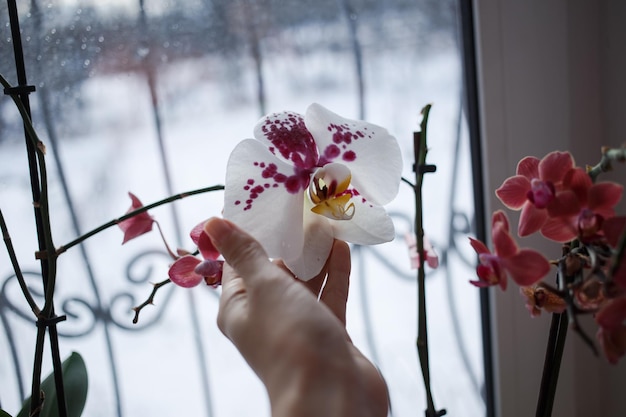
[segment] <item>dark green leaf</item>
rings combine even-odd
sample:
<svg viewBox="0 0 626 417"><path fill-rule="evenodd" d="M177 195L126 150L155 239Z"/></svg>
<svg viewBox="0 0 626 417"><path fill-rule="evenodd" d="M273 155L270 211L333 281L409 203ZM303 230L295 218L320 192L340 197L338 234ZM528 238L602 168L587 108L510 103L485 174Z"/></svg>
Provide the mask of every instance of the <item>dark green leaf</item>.
<svg viewBox="0 0 626 417"><path fill-rule="evenodd" d="M80 417L84 408L86 400L88 385L87 371L82 357L78 353L74 352L62 363L63 375L63 379L67 404L67 417ZM53 374L51 374L41 383L41 388L45 395L45 399L43 407L39 417L59 417L58 405L58 401ZM28 417L30 413L30 397L25 402L23 407L17 417ZM0 417L3 417L0 413Z"/></svg>
<svg viewBox="0 0 626 417"><path fill-rule="evenodd" d="M0 417L11 417L10 414L9 414L5 411L1 409L0 410Z"/></svg>

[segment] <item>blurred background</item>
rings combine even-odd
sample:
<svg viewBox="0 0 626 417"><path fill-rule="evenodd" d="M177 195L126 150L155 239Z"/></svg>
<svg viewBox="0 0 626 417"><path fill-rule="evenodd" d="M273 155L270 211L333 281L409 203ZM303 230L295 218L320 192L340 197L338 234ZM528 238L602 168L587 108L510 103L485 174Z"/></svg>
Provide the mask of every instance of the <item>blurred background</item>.
<svg viewBox="0 0 626 417"><path fill-rule="evenodd" d="M177 193L223 182L228 154L239 141L252 136L252 127L264 113L289 110L302 113L314 101L345 117L364 120L384 126L399 140L404 157L404 177L413 180L413 132L418 129L422 106L431 103L428 162L437 165L437 173L427 175L424 184L424 215L426 232L440 256L440 268L427 271L427 300L432 386L436 406L457 417L485 414L479 292L467 282L473 278L474 255L467 243L474 221L469 144L464 109L458 9L456 0L297 0L159 0L73 1L17 0L28 80L37 90L30 96L35 128L47 146L53 237L57 247L124 213L131 204L127 192L132 191L146 204ZM122 232L112 227L67 252L60 259L56 298L57 313L69 316L59 327L63 357L76 350L84 357L91 380L85 416L183 415L218 416L269 416L269 406L263 387L215 325L219 289L163 287L133 325L131 308L146 300L154 283L166 279L169 259L156 231L121 246ZM404 235L411 232L415 211L412 189L402 183L398 197L388 208L396 224L397 238L391 243L374 247L352 247L354 269L348 313L348 329L356 345L379 366L391 388L392 415L400 417L423 413L425 396L415 345L417 334L416 271L411 270ZM22 123L14 104L7 95L0 103L0 203L19 259L34 292L42 293L35 254L36 240ZM29 392L36 326L3 249L0 253L0 407L15 414ZM187 233L200 221L220 213L222 194L218 192L192 197L152 211L171 246L194 250ZM0 74L17 85L7 3L0 2ZM51 367L46 353L46 373Z"/></svg>

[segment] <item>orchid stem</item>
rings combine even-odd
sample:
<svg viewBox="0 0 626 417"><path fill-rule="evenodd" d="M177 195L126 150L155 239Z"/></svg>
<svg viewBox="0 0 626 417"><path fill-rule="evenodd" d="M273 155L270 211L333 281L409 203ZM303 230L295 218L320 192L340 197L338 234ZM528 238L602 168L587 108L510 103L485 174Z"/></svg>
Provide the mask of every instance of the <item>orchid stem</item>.
<svg viewBox="0 0 626 417"><path fill-rule="evenodd" d="M419 255L419 265L417 274L418 298L418 337L416 342L419 360L426 392L427 406L425 413L426 417L438 417L446 414L445 410L436 410L432 396L430 380L428 344L425 287L425 271L424 264L426 257L424 251L424 245L422 187L424 173L436 171L435 165L426 165L427 143L427 127L428 117L431 105L427 105L422 110L422 121L420 125L420 131L414 133L414 158L415 162L414 169L416 176L416 182L414 186L416 215L415 220L415 228L417 247L417 251Z"/></svg>
<svg viewBox="0 0 626 417"><path fill-rule="evenodd" d="M132 309L135 313L135 315L132 321L134 325L139 321L139 314L142 309L148 305L153 305L155 295L160 288L165 285L170 283L172 281L168 278L160 282L153 284L153 290L149 296L144 302L137 306Z"/></svg>
<svg viewBox="0 0 626 417"><path fill-rule="evenodd" d="M606 147L602 149L602 156L600 162L587 170L588 174L594 182L601 173L606 172L612 170L612 162L626 162L626 147L622 146L621 148L616 148L614 149Z"/></svg>
<svg viewBox="0 0 626 417"><path fill-rule="evenodd" d="M13 269L21 290L28 304L36 317L39 317L41 311L32 296L27 286L18 261L17 258L6 223L1 210L0 211L0 227L5 244Z"/></svg>
<svg viewBox="0 0 626 417"><path fill-rule="evenodd" d="M414 184L409 180L404 177L401 177L401 181L408 185L413 189L415 189L415 184Z"/></svg>
<svg viewBox="0 0 626 417"><path fill-rule="evenodd" d="M25 135L35 219L38 241L38 249L37 256L40 260L44 295L44 305L38 316L38 327L35 348L31 393L30 416L38 417L43 400L40 396L42 363L46 328L50 330L51 346L51 353L55 376L55 386L59 395L58 412L62 417L67 415L66 410L60 358L59 354L54 306L54 296L57 267L57 255L54 249L50 220L48 186L44 144L40 141L32 123L30 109L28 103L28 94L35 89L27 85L21 48L14 47L19 87L14 89L0 73L0 83L4 88L4 93L12 98L22 118ZM8 3L13 44L21 46L21 41L16 3L13 1Z"/></svg>
<svg viewBox="0 0 626 417"><path fill-rule="evenodd" d="M80 243L94 235L108 228L116 225L120 222L159 206L181 199L194 195L215 191L224 190L224 185L215 185L208 187L202 188L174 195L145 206L130 212L116 219L110 221L80 236L74 240L66 244L59 247L56 251L57 255Z"/></svg>
<svg viewBox="0 0 626 417"><path fill-rule="evenodd" d="M173 259L177 259L177 255L172 251L168 243L167 242L159 222L157 221L153 221L156 225L159 232L161 238L168 254Z"/></svg>
<svg viewBox="0 0 626 417"><path fill-rule="evenodd" d="M561 362L567 333L568 323L568 317L566 313L553 313L552 318L542 377L539 394L536 412L536 417L551 417L556 391Z"/></svg>

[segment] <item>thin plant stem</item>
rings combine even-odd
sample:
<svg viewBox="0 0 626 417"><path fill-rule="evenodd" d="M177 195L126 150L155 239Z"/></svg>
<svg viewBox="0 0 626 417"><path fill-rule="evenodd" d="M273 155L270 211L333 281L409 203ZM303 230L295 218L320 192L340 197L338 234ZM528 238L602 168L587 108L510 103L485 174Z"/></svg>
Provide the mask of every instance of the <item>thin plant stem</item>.
<svg viewBox="0 0 626 417"><path fill-rule="evenodd" d="M617 161L622 163L626 162L626 147L622 146L624 147L618 148L614 148L602 147L602 156L600 162L587 170L588 174L594 182L601 173L606 172L612 170L612 163Z"/></svg>
<svg viewBox="0 0 626 417"><path fill-rule="evenodd" d="M28 304L36 317L39 317L41 313L40 309L33 298L28 288L21 270L11 239L2 211L0 209L0 227L8 254L16 277L21 290Z"/></svg>
<svg viewBox="0 0 626 417"><path fill-rule="evenodd" d="M66 413L61 364L57 336L54 317L54 293L56 278L56 266L57 256L54 250L49 213L49 209L47 172L45 160L45 147L38 137L31 120L27 96L22 90L13 88L0 73L0 83L4 88L5 94L10 95L16 105L21 116L26 134L26 142L33 199L37 229L39 248L37 255L41 262L42 279L44 288L44 305L38 316L38 329L35 348L30 411L31 416L39 416L43 399L40 394L43 352L46 329L50 328L52 362L54 367L56 388L59 395L59 414L64 417ZM14 42L21 44L19 33L19 24L15 2L9 2L12 32L14 36ZM16 64L23 69L17 73L22 88L27 88L22 54L19 58L16 53Z"/></svg>
<svg viewBox="0 0 626 417"><path fill-rule="evenodd" d="M159 206L181 199L194 195L215 191L224 190L224 185L215 185L208 187L202 188L174 195L142 207L126 214L116 219L110 221L82 235L70 242L57 248L56 253L60 254L72 247L82 242L88 238L108 228L116 225L120 222Z"/></svg>
<svg viewBox="0 0 626 417"><path fill-rule="evenodd" d="M425 285L425 260L424 245L422 189L423 177L426 172L435 172L436 166L426 164L427 144L427 125L429 113L431 106L427 104L422 111L422 120L419 132L414 132L414 149L416 182L414 186L416 215L415 220L415 228L417 247L417 251L419 255L419 265L417 273L418 307L418 336L416 344L426 393L427 404L426 417L438 417L446 414L445 410L436 411L431 391L429 363Z"/></svg>
<svg viewBox="0 0 626 417"><path fill-rule="evenodd" d="M144 302L137 306L131 309L136 313L132 321L134 325L138 322L140 313L143 308L149 305L154 305L154 298L158 290L165 285L169 284L172 281L168 278L160 282L153 284L153 288L151 293L147 299Z"/></svg>
<svg viewBox="0 0 626 417"><path fill-rule="evenodd" d="M568 317L566 313L553 313L549 335L548 343L546 349L546 353L536 412L536 417L550 417L552 413L561 363L568 327Z"/></svg>

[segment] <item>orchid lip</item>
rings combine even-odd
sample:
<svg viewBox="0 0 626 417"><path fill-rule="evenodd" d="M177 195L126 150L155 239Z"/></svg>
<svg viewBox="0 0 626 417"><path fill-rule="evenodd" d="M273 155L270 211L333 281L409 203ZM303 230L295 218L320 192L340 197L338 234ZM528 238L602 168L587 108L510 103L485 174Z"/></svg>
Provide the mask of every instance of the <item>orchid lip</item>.
<svg viewBox="0 0 626 417"><path fill-rule="evenodd" d="M351 200L352 196L348 189L351 181L351 172L346 166L336 163L330 163L319 169L315 172L309 185L308 192L309 197L314 206L311 210L313 212L334 220L349 220L353 218L356 209L354 204Z"/></svg>

